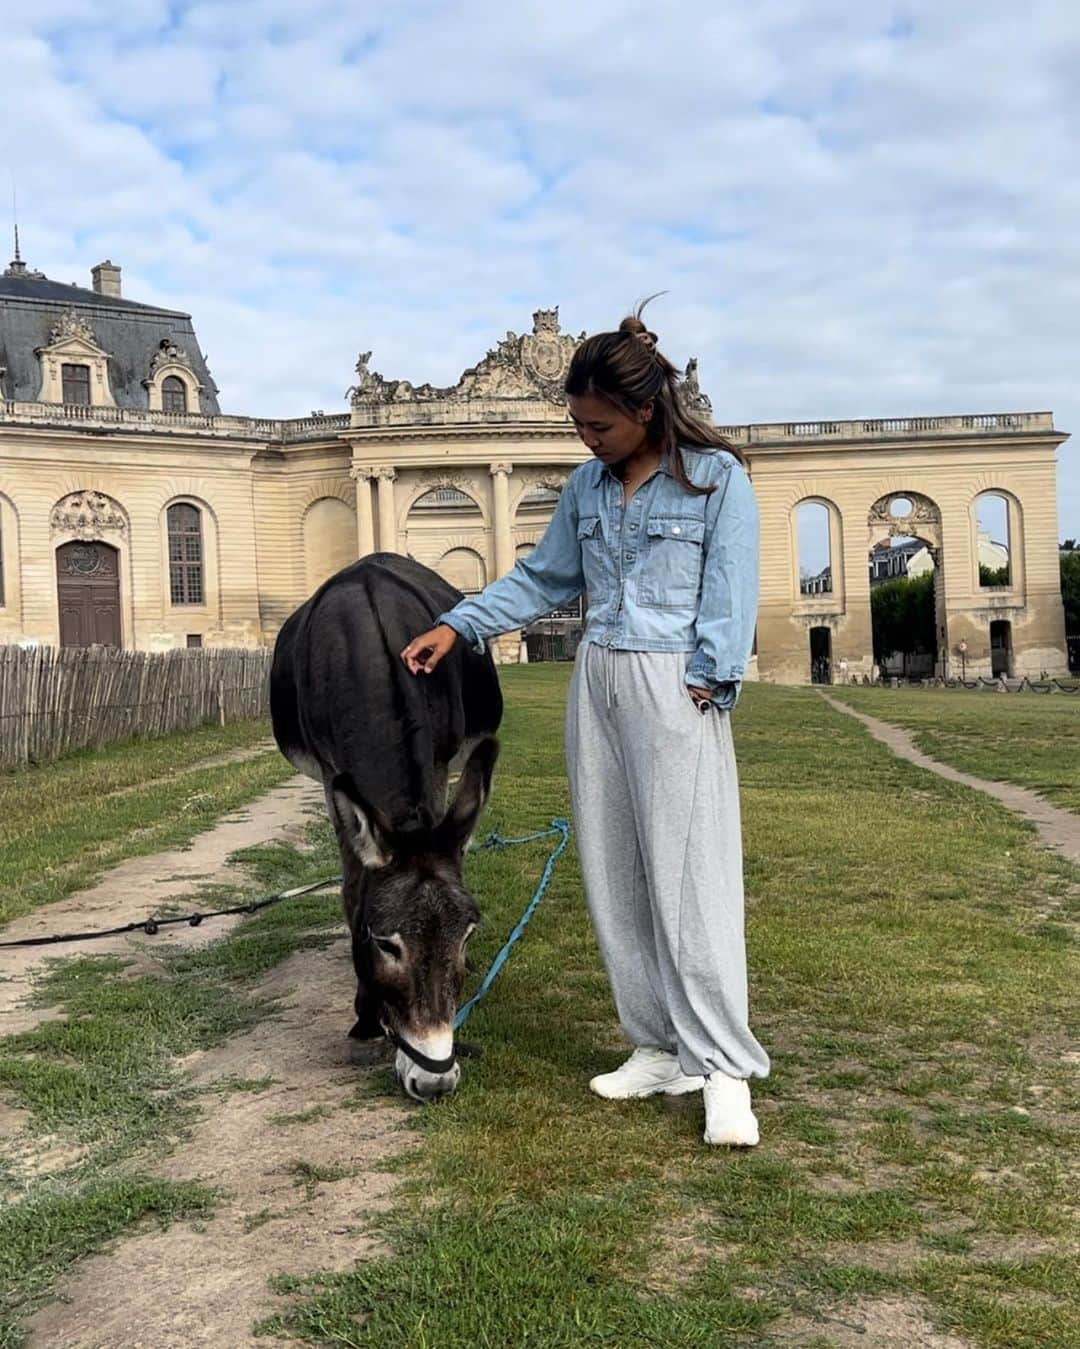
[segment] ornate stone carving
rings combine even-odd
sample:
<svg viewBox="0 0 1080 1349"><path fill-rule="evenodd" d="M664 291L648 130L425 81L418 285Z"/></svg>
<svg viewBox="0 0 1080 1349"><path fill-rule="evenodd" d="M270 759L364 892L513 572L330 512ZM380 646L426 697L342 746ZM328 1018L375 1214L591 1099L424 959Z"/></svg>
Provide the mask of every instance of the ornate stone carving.
<svg viewBox="0 0 1080 1349"><path fill-rule="evenodd" d="M392 467L388 466L378 467L375 473L376 478L382 481L393 482L397 477L397 471Z"/></svg>
<svg viewBox="0 0 1080 1349"><path fill-rule="evenodd" d="M357 383L346 392L354 408L375 404L444 401L463 402L484 398L542 399L555 403L563 401L562 385L573 352L585 334L576 338L559 330L558 313L558 308L534 312L532 333L521 337L511 331L476 365L464 371L456 386L440 388L427 384L415 386L406 380L389 381L369 368L371 352L361 352L356 365Z"/></svg>
<svg viewBox="0 0 1080 1349"><path fill-rule="evenodd" d="M698 374L698 357L690 357L683 378L679 386L679 396L685 408L692 414L706 420L711 420L712 414L711 400L700 390Z"/></svg>
<svg viewBox="0 0 1080 1349"><path fill-rule="evenodd" d="M50 525L52 532L72 534L78 539L92 541L109 532L125 533L127 521L122 507L111 497L97 491L84 491L71 494L59 501L51 512Z"/></svg>
<svg viewBox="0 0 1080 1349"><path fill-rule="evenodd" d="M520 480L525 494L537 488L546 488L558 493L562 491L569 477L569 472L553 469L542 469L526 469L520 473Z"/></svg>
<svg viewBox="0 0 1080 1349"><path fill-rule="evenodd" d="M537 310L533 316L534 322L533 333L521 338L521 360L523 369L551 402L561 402L563 397L563 384L574 349L585 334L576 340L559 332L558 307L553 310Z"/></svg>
<svg viewBox="0 0 1080 1349"><path fill-rule="evenodd" d="M170 365L179 365L191 370L192 366L190 355L170 338L162 339L150 365L149 377L151 382L163 366Z"/></svg>
<svg viewBox="0 0 1080 1349"><path fill-rule="evenodd" d="M352 464L349 471L350 478L356 481L362 480L369 481L375 476L375 472L373 468L366 465Z"/></svg>
<svg viewBox="0 0 1080 1349"><path fill-rule="evenodd" d="M117 576L116 552L110 547L91 541L73 543L61 551L61 559L60 569L64 575L75 577L93 577L108 578Z"/></svg>
<svg viewBox="0 0 1080 1349"><path fill-rule="evenodd" d="M97 346L95 335L90 325L71 309L63 313L50 329L49 344L54 345L64 341L75 339Z"/></svg>
<svg viewBox="0 0 1080 1349"><path fill-rule="evenodd" d="M474 367L465 371L456 389L450 392L450 397L462 401L480 397L543 398L555 403L563 401L562 384L574 350L585 334L576 339L559 331L558 309L535 311L532 335L518 336L511 332Z"/></svg>
<svg viewBox="0 0 1080 1349"><path fill-rule="evenodd" d="M420 481L426 488L444 487L453 488L469 494L476 489L466 475L449 470L434 469L420 474Z"/></svg>
<svg viewBox="0 0 1080 1349"><path fill-rule="evenodd" d="M490 475L502 474L507 476L513 473L514 469L513 463L508 461L498 461L490 464L489 469Z"/></svg>
<svg viewBox="0 0 1080 1349"><path fill-rule="evenodd" d="M940 528L941 520L940 511L933 501L918 493L898 490L879 498L871 508L868 517L868 525L872 528L885 528L890 536L918 536L920 527L934 526ZM911 512L901 515L894 515L890 509L891 503L900 498L911 502Z"/></svg>

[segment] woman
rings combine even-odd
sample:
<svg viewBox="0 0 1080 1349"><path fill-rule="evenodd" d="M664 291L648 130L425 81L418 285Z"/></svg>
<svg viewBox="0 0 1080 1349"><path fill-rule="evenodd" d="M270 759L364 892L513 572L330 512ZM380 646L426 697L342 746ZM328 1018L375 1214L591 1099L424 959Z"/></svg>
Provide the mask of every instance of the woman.
<svg viewBox="0 0 1080 1349"><path fill-rule="evenodd" d="M464 600L405 648L401 656L413 674L430 673L460 637L477 645L566 605L587 589L589 614L569 693L566 740L571 797L588 906L623 1030L635 1049L626 1064L589 1082L592 1091L609 1100L704 1090L707 1143L752 1147L759 1140L747 1079L767 1076L770 1062L748 1027L739 795L730 721L753 640L758 590L758 520L755 500L739 455L716 430L688 414L678 397L677 374L640 318L640 310L616 331L592 335L575 351L565 384L571 419L593 458L572 472L548 529L533 552L477 596Z"/></svg>

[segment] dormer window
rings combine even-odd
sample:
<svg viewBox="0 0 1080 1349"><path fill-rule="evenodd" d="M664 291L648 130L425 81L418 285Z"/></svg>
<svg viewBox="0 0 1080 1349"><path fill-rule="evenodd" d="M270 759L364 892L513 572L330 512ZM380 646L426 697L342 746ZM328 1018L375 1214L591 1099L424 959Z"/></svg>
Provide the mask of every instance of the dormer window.
<svg viewBox="0 0 1080 1349"><path fill-rule="evenodd" d="M60 314L50 328L48 344L34 349L39 361L41 377L37 400L42 403L81 407L115 406L109 378L109 355L98 343L90 325L74 307Z"/></svg>
<svg viewBox="0 0 1080 1349"><path fill-rule="evenodd" d="M171 338L165 338L160 341L150 366L148 376L143 382L147 392L149 410L172 414L186 414L200 409L200 395L202 390L192 366L189 354Z"/></svg>
<svg viewBox="0 0 1080 1349"><path fill-rule="evenodd" d="M89 406L91 402L90 368L88 365L63 363L61 367L62 401L65 405Z"/></svg>
<svg viewBox="0 0 1080 1349"><path fill-rule="evenodd" d="M169 375L162 382L162 411L169 413L186 413L188 409L188 402L187 389L183 380L174 375Z"/></svg>

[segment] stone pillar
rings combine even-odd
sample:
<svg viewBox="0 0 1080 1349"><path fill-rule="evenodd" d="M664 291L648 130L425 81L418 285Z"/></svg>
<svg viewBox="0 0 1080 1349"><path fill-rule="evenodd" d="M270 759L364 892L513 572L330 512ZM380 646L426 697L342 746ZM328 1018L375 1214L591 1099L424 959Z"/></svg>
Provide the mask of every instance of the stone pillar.
<svg viewBox="0 0 1080 1349"><path fill-rule="evenodd" d="M374 520L371 488L372 468L354 463L349 472L355 483L357 527L357 557L362 558L375 551Z"/></svg>
<svg viewBox="0 0 1080 1349"><path fill-rule="evenodd" d="M493 463L489 469L493 483L493 515L495 579L504 575L512 569L515 560L509 506L509 475L513 470L513 465L506 461Z"/></svg>
<svg viewBox="0 0 1080 1349"><path fill-rule="evenodd" d="M509 502L509 476L513 469L513 464L505 460L491 464L489 471L492 479L494 551L494 580L506 574L513 568L515 560ZM496 663L515 663L519 660L522 647L521 635L519 630L498 636L491 648Z"/></svg>
<svg viewBox="0 0 1080 1349"><path fill-rule="evenodd" d="M396 470L391 467L381 467L376 472L378 501L379 551L396 552L398 547L393 484L397 476Z"/></svg>

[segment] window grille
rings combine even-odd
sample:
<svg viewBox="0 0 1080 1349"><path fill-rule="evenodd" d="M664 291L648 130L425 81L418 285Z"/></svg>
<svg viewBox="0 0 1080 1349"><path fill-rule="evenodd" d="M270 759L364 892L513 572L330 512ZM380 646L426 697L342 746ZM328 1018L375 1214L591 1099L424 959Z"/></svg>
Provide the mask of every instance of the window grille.
<svg viewBox="0 0 1080 1349"><path fill-rule="evenodd" d="M167 514L167 526L170 572L170 598L173 605L200 605L204 602L203 557L201 518L199 510L192 505L184 503L170 507Z"/></svg>

